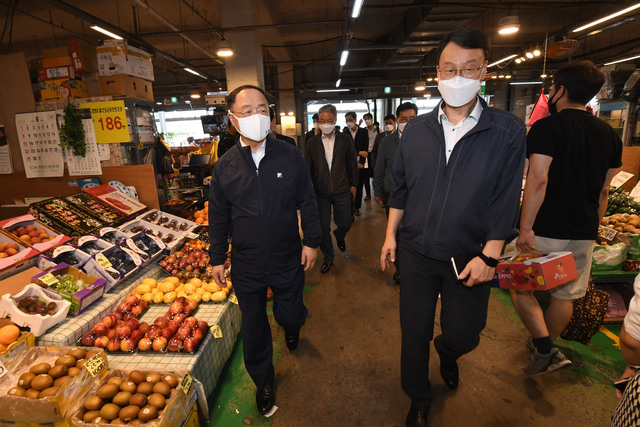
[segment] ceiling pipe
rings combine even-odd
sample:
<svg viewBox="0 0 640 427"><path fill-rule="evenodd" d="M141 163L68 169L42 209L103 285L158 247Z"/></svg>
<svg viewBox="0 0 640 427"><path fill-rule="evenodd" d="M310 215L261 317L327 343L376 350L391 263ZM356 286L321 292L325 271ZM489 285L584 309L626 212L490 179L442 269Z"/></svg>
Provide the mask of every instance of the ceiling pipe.
<svg viewBox="0 0 640 427"><path fill-rule="evenodd" d="M137 36L126 31L99 18L73 6L61 0L44 0L48 3L55 7L91 24L99 26L108 30L119 34L138 45L143 49L157 56L160 56L178 65L183 68L199 68L166 52L157 49L152 45ZM216 84L221 83L211 75L203 74L208 80Z"/></svg>
<svg viewBox="0 0 640 427"><path fill-rule="evenodd" d="M220 33L218 32L243 31L250 31L257 30L299 26L319 25L338 24L342 24L343 20L326 20L324 21L316 21L291 23L269 24L246 26L242 26L219 28L207 28L184 30L173 32L153 32L140 34L145 37L156 37L173 35L174 33L181 34L197 34L213 32Z"/></svg>

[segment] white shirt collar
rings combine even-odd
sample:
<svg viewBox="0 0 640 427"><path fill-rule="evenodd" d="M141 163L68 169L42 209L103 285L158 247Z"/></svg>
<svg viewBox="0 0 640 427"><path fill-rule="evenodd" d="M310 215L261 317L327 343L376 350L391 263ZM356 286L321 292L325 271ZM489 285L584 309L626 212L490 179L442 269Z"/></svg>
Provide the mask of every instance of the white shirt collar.
<svg viewBox="0 0 640 427"><path fill-rule="evenodd" d="M265 150L267 138L265 138L262 144L258 149L257 152L264 152ZM248 147L249 145L244 143L243 141L243 137L241 135L239 139L240 141L241 147ZM251 150L252 152L253 154L253 150Z"/></svg>
<svg viewBox="0 0 640 427"><path fill-rule="evenodd" d="M473 109L470 113L465 119L470 118L478 122L480 117L483 110L482 104L481 103L477 96L475 105ZM441 102L438 108L438 120L441 125L443 118L448 120L443 108L444 102Z"/></svg>

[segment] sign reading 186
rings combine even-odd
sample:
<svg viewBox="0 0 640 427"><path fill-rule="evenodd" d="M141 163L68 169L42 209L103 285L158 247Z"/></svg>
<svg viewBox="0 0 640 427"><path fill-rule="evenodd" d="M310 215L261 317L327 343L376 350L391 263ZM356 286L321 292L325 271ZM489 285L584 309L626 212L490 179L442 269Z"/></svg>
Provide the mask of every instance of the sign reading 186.
<svg viewBox="0 0 640 427"><path fill-rule="evenodd" d="M124 101L117 101L97 102L80 104L80 108L89 108L91 112L97 143L121 143L130 142L131 138L128 130L126 113Z"/></svg>

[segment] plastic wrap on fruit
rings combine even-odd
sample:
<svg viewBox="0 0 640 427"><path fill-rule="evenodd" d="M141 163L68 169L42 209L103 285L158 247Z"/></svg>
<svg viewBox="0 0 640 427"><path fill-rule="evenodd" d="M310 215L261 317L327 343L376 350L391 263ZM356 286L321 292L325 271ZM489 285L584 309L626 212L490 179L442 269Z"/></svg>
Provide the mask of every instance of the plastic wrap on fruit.
<svg viewBox="0 0 640 427"><path fill-rule="evenodd" d="M94 255L102 250L94 241L89 241L82 245L81 248L84 251L90 254L90 255Z"/></svg>
<svg viewBox="0 0 640 427"><path fill-rule="evenodd" d="M112 265L112 267L123 274L127 274L127 273L135 268L135 264L129 256L124 252L119 250L110 254L108 259Z"/></svg>
<svg viewBox="0 0 640 427"><path fill-rule="evenodd" d="M148 236L144 235L145 236L140 236L134 240L134 242L138 248L145 252L150 253L155 253L160 251L160 247Z"/></svg>
<svg viewBox="0 0 640 427"><path fill-rule="evenodd" d="M173 234L169 234L163 238L162 239L163 242L167 244L168 244L173 241L175 237L174 236ZM161 237L160 235L159 237Z"/></svg>
<svg viewBox="0 0 640 427"><path fill-rule="evenodd" d="M152 212L148 214L143 218L143 219L147 221L154 222L158 219L158 213L156 212Z"/></svg>
<svg viewBox="0 0 640 427"><path fill-rule="evenodd" d="M139 225L132 227L129 231L132 233L137 233L144 230L144 226L140 225Z"/></svg>
<svg viewBox="0 0 640 427"><path fill-rule="evenodd" d="M69 265L74 267L79 268L82 266L82 261L76 256L71 252L65 252L60 254L53 260L57 263L61 263L63 262Z"/></svg>
<svg viewBox="0 0 640 427"><path fill-rule="evenodd" d="M121 237L120 238L117 236L115 231L111 231L106 233L102 236L102 238L110 243L115 244L117 244L121 242L121 241L125 239Z"/></svg>

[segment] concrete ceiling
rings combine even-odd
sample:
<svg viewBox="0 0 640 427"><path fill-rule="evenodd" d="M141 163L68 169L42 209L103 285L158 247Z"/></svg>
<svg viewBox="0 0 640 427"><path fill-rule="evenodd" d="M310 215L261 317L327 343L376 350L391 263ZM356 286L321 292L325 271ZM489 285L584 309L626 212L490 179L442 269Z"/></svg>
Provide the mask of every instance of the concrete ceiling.
<svg viewBox="0 0 640 427"><path fill-rule="evenodd" d="M253 0L254 25L228 27L220 18L221 3L228 0L0 0L1 52L25 51L28 59L40 58L43 49L65 45L67 38L80 37L96 44L103 36L88 27L97 23L105 24L154 51L155 82L154 92L158 98L225 88L226 75L224 61L215 57L215 44L225 34L257 30L262 45L267 89L275 93L279 90L278 74L293 69L295 93L303 98L314 98L316 88L333 88L338 77L342 78L342 86L381 93L384 86L392 86L394 96L411 93L415 82L435 75L435 50L439 39L454 28L473 27L483 30L491 39L490 62L538 46L543 49L546 38L551 52L565 37L579 41L576 51L558 58L547 58L545 70L552 71L569 59L590 59L598 64L628 56L640 55L640 7L619 18L578 33L571 33L577 26L637 3L633 1L605 0L469 1L365 0L358 20L350 19L353 0ZM538 77L543 69L543 56L520 64L506 62L489 70L513 75L514 81ZM498 36L497 31L498 20L507 15L519 15L521 30L514 36ZM188 64L210 77L208 81L187 74L183 69ZM350 50L348 62L341 70L338 64L341 51L346 47ZM238 0L250 4L252 0Z"/></svg>

